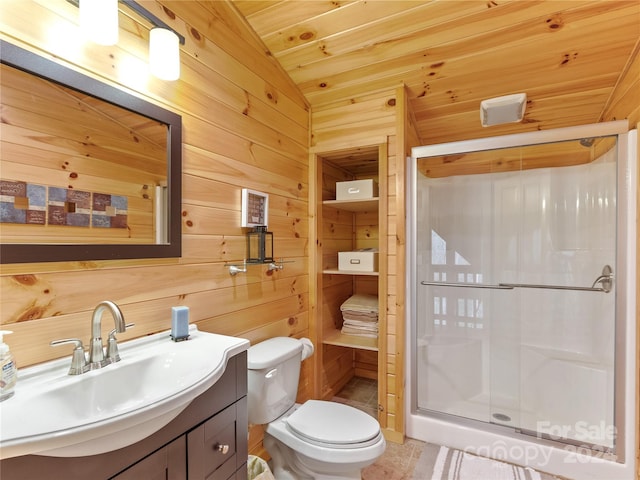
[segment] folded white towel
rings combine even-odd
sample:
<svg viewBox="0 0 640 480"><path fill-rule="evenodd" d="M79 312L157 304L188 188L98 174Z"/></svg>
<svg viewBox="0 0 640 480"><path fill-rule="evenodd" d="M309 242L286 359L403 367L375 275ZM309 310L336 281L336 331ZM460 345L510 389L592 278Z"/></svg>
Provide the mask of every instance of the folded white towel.
<svg viewBox="0 0 640 480"><path fill-rule="evenodd" d="M371 322L378 322L378 315L373 313L359 313L351 311L343 311L342 314L343 319L364 321Z"/></svg>
<svg viewBox="0 0 640 480"><path fill-rule="evenodd" d="M363 322L355 320L345 320L343 324L344 325L346 325L358 328L371 330L376 331L378 330L378 323L376 322Z"/></svg>
<svg viewBox="0 0 640 480"><path fill-rule="evenodd" d="M374 295L358 294L354 294L341 305L341 311L348 310L359 312L378 312L378 297Z"/></svg>
<svg viewBox="0 0 640 480"><path fill-rule="evenodd" d="M378 336L377 332L373 332L363 331L358 329L354 329L350 327L344 327L343 325L342 332L343 334L347 334L356 336L372 338L377 338Z"/></svg>

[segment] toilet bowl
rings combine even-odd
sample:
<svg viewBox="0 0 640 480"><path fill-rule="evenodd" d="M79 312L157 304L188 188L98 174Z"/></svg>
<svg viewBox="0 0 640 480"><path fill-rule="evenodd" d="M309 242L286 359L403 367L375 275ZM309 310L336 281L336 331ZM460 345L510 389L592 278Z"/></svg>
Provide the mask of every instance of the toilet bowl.
<svg viewBox="0 0 640 480"><path fill-rule="evenodd" d="M317 400L309 400L301 404L295 404L303 348L300 340L284 337L277 337L251 347L248 353L249 381L248 387L249 423L265 425L264 446L272 460L272 470L276 480L361 480L361 469L371 464L385 452L386 444L378 423L373 417L353 407L339 403ZM309 357L309 341L305 339L306 353Z"/></svg>
<svg viewBox="0 0 640 480"><path fill-rule="evenodd" d="M361 469L371 464L384 453L386 444L377 421L365 413L347 405L325 401L309 400L303 404L295 406L281 417L267 425L265 432L265 447L272 457L274 474L277 480L302 479L361 479Z"/></svg>

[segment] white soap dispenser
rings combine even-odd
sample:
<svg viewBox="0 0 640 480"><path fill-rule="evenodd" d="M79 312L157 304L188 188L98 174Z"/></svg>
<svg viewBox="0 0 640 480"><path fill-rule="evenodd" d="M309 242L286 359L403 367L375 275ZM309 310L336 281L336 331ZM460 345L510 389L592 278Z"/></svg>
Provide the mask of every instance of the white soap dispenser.
<svg viewBox="0 0 640 480"><path fill-rule="evenodd" d="M1 368L0 373L0 402L9 398L13 395L17 379L17 367L13 356L10 351L9 347L3 340L4 335L13 333L12 331L2 330L0 333L0 364Z"/></svg>

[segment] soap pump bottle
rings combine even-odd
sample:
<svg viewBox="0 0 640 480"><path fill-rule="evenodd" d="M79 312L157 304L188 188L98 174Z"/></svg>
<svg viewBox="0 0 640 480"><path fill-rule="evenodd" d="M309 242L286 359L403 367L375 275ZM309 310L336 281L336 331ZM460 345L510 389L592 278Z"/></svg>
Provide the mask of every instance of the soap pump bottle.
<svg viewBox="0 0 640 480"><path fill-rule="evenodd" d="M17 369L14 358L10 351L9 347L3 340L4 335L13 333L12 331L2 330L0 334L0 402L9 398L13 395L17 379Z"/></svg>

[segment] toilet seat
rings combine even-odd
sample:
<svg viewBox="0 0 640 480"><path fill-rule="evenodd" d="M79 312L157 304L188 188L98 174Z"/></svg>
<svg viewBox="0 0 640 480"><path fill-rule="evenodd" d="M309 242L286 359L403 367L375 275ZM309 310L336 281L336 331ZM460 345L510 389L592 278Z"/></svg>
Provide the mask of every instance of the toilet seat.
<svg viewBox="0 0 640 480"><path fill-rule="evenodd" d="M310 435L307 430L304 435L296 433L288 423L288 419L307 403L303 404L297 404L289 411L277 419L266 425L265 432L265 437L272 437L297 455L306 464L321 462L331 465L353 465L360 464L364 466L368 465L385 452L386 442L378 424L373 417L369 417L373 423L373 430L377 432L373 438L362 443L329 443L313 440L308 437L320 435ZM326 409L313 410L318 407L312 407L312 412L316 411L317 420L328 420L330 416L321 412L327 412ZM351 421L346 421L336 430L342 433L349 432ZM358 410L353 407L342 405L345 409L349 418ZM333 402L320 402L324 404ZM271 455L278 454L274 451ZM317 401L312 401L312 405Z"/></svg>
<svg viewBox="0 0 640 480"><path fill-rule="evenodd" d="M285 419L289 431L303 440L314 445L342 449L367 447L379 442L381 433L378 422L371 416L351 406L333 402L314 400L309 400L303 404Z"/></svg>

